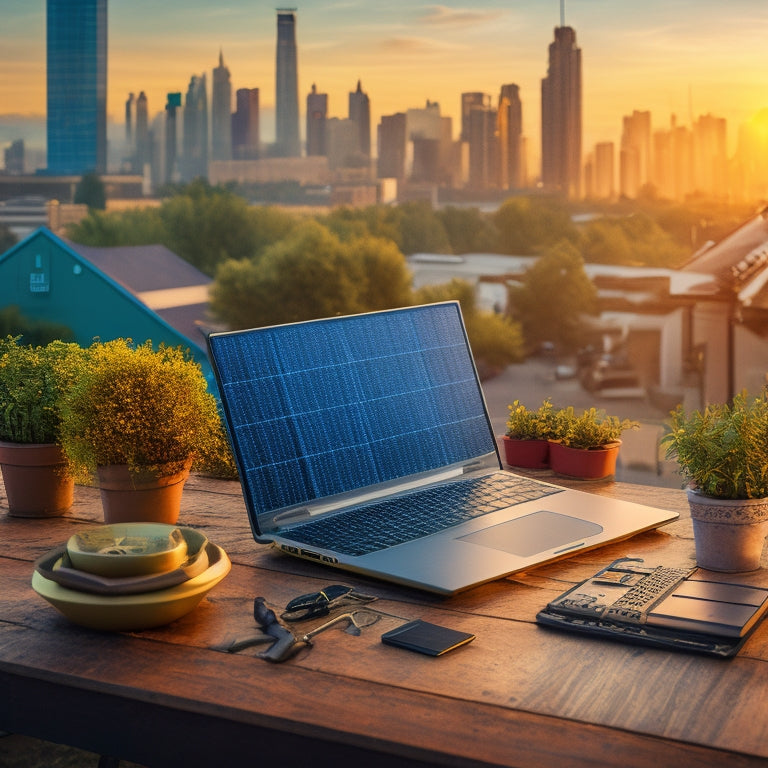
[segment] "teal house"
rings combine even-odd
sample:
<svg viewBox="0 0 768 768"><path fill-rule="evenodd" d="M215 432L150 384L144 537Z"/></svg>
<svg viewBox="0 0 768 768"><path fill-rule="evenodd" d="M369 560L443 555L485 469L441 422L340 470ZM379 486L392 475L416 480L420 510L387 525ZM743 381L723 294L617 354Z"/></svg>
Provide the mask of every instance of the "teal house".
<svg viewBox="0 0 768 768"><path fill-rule="evenodd" d="M88 346L96 337L104 341L126 336L139 344L149 340L156 346L162 343L186 348L201 366L210 386L214 388L212 371L206 353L208 290L212 280L163 246L157 245L103 248L87 247L64 240L45 228L40 228L0 256L0 308L15 305L25 317L66 325L74 334L74 340L82 346Z"/></svg>

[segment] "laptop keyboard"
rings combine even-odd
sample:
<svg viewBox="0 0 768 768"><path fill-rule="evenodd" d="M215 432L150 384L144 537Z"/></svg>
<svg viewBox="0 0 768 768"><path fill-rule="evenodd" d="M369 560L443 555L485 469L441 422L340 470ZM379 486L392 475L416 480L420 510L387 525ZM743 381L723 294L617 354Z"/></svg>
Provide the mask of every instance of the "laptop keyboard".
<svg viewBox="0 0 768 768"><path fill-rule="evenodd" d="M436 533L487 513L561 492L560 488L552 487L524 478L500 472L485 477L462 479L374 502L345 512L301 524L282 534L292 541L353 556L360 556Z"/></svg>

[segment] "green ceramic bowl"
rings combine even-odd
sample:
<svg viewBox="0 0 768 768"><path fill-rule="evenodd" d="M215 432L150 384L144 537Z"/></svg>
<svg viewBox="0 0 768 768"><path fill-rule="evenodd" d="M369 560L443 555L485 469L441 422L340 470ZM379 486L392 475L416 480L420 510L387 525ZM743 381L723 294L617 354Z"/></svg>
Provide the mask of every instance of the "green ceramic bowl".
<svg viewBox="0 0 768 768"><path fill-rule="evenodd" d="M99 595L66 588L46 578L36 569L32 576L32 588L71 621L76 624L94 629L116 631L137 631L167 624L185 615L194 609L210 590L224 578L231 569L231 563L224 550L209 542L208 549L209 567L201 574L181 584L167 589L145 593L117 596Z"/></svg>
<svg viewBox="0 0 768 768"><path fill-rule="evenodd" d="M187 557L187 542L182 533L177 527L165 524L136 522L105 525L85 530L71 536L66 545L67 552L75 569L110 577L124 577L166 572L178 568Z"/></svg>

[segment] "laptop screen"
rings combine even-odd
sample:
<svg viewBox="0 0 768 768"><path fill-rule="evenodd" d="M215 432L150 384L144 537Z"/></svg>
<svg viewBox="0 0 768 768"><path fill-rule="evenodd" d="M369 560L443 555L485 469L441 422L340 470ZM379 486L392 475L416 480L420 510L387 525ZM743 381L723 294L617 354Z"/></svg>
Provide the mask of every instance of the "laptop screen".
<svg viewBox="0 0 768 768"><path fill-rule="evenodd" d="M443 303L210 335L209 346L245 494L253 513L261 515L463 463L497 452L457 302Z"/></svg>

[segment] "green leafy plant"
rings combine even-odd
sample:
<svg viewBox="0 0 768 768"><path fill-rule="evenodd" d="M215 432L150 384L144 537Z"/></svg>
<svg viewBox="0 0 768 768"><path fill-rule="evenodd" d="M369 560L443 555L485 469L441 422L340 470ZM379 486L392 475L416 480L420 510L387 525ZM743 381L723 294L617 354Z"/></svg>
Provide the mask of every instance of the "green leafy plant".
<svg viewBox="0 0 768 768"><path fill-rule="evenodd" d="M555 436L554 413L552 402L546 398L536 410L529 409L518 400L508 405L509 415L506 423L507 429L506 435L512 439L525 440L549 440Z"/></svg>
<svg viewBox="0 0 768 768"><path fill-rule="evenodd" d="M639 428L639 422L606 414L603 410L593 407L577 413L571 405L555 412L553 420L554 424L554 435L552 439L566 446L579 449L586 449L599 448L618 441L624 431Z"/></svg>
<svg viewBox="0 0 768 768"><path fill-rule="evenodd" d="M61 422L61 398L79 376L84 358L84 352L77 344L54 341L42 346L23 345L19 343L20 337L8 336L0 340L0 440L28 444L53 443L58 442Z"/></svg>
<svg viewBox="0 0 768 768"><path fill-rule="evenodd" d="M670 431L661 438L668 458L677 460L681 474L687 483L706 496L728 499L748 499L768 497L768 393L764 390L759 396L751 397L744 391L734 397L731 404L713 404L687 414L681 405L673 412L669 421Z"/></svg>
<svg viewBox="0 0 768 768"><path fill-rule="evenodd" d="M61 442L75 478L90 479L99 465L125 464L134 472L141 470L164 475L178 472L190 457L194 459L193 469L209 469L212 462L217 463L216 474L222 474L223 467L234 467L215 399L207 390L207 385L199 365L180 349L161 345L156 351L149 342L136 346L129 338L112 341L95 343L86 350L86 358L82 373L67 392L62 405Z"/></svg>

